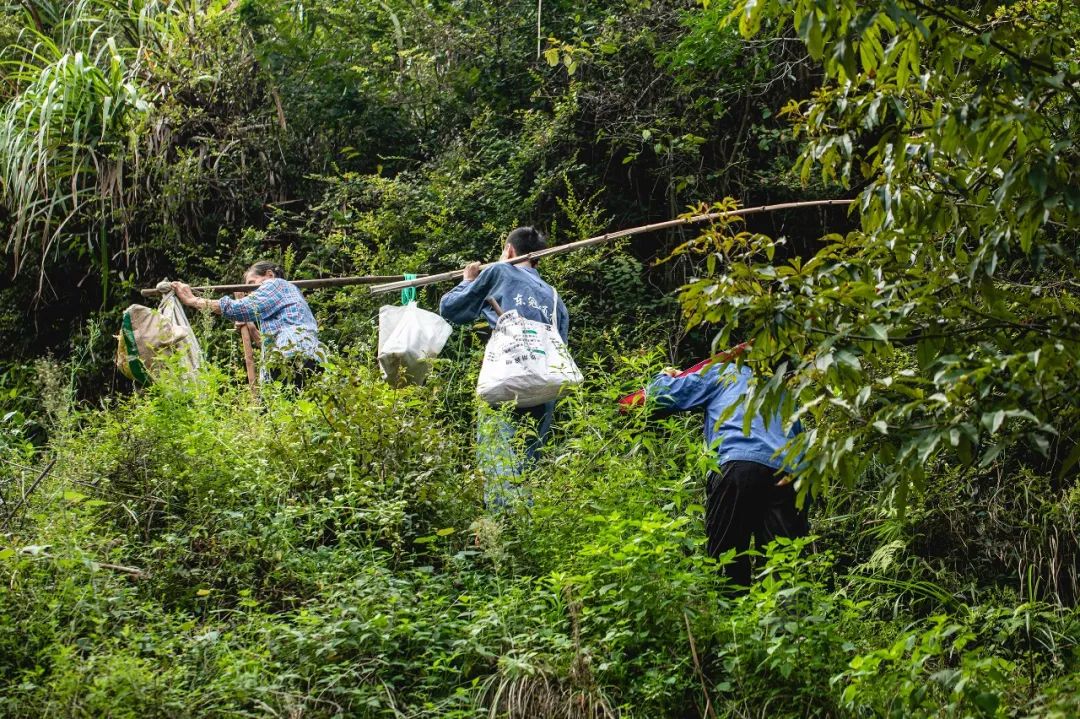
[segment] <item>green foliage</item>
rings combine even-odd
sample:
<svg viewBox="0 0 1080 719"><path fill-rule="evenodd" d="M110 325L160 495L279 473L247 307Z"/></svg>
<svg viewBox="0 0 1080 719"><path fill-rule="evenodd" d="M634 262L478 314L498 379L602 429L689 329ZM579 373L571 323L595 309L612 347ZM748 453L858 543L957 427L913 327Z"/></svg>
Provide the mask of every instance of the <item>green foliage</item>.
<svg viewBox="0 0 1080 719"><path fill-rule="evenodd" d="M6 591L0 594L0 707L6 716L153 716L293 713L314 716L675 716L713 711L718 715L825 716L899 715L992 716L1019 708L1048 716L1065 711L1078 634L1074 616L1033 602L990 606L961 601L943 589L914 597L880 570L844 576L834 556L805 541L775 543L757 558L758 581L747 595L730 593L718 570L730 555L713 560L704 555L700 476L710 458L699 452L696 423L677 418L647 425L642 414L619 415L610 401L640 380L655 358L626 358L609 377L593 370L589 388L564 400L550 452L526 478L534 503L494 517L481 509L481 478L474 465L469 400L446 382L453 367L439 366L429 387L394 391L373 376L369 356L338 361L303 394L270 385L257 406L242 387L212 367L192 381L177 375L101 410L77 412L49 449L57 464L10 522L0 561Z"/></svg>
<svg viewBox="0 0 1080 719"><path fill-rule="evenodd" d="M136 81L143 74L144 48L167 33L168 15L174 11L173 3L136 3L122 11L110 3L81 0L67 8L37 7L24 13L29 26L23 29L17 43L5 47L5 81L18 89L0 113L0 201L15 211L6 250L13 253L16 272L29 253L26 245L32 236L42 236L42 245L33 252L44 262L62 229L80 214L102 213L104 202L118 204L123 193L125 148L136 141L135 131L151 109L150 93ZM99 244L103 271L107 271L108 248L90 231L90 245ZM71 232L65 252L80 252L83 238Z"/></svg>
<svg viewBox="0 0 1080 719"><path fill-rule="evenodd" d="M845 236L830 235L812 256L785 258L784 241L720 227L703 235L701 247L712 253L708 269L724 273L690 284L682 296L690 321L720 324L719 342L753 339L753 364L776 372L748 398L753 407L781 407L788 418L803 414L814 426L795 447L806 452L805 475L820 491L837 482L853 482L872 461L884 470L883 482L900 506L927 484L929 473L946 461L975 470L1022 466L1073 478L1079 449L1069 432L1078 415L1075 251L1080 208L1076 187L1077 66L1075 8L1055 3L1018 3L998 17L982 18L956 4L893 2L820 4L808 2L738 3L733 14L746 34L763 22L792 23L812 55L823 62L827 83L806 102L794 101L785 109L808 142L800 163L804 180L819 166L825 181L861 187L854 210L861 228Z"/></svg>
<svg viewBox="0 0 1080 719"><path fill-rule="evenodd" d="M1077 509L1076 378L1076 9L1063 3L1027 0L980 13L961 3L879 2L469 2L35 2L1 6L0 229L8 234L5 268L44 267L44 282L23 272L2 290L0 400L0 713L5 716L820 717L1064 717L1076 715L1080 526ZM534 223L558 243L712 204L843 192L860 193L850 218L789 214L713 226L696 242L683 230L544 261L541 268L571 306L571 345L588 381L561 402L546 456L523 477L533 502L494 516L482 507L483 478L474 457L475 381L484 335L457 330L425 387L390 391L373 370L378 298L356 290L310 294L333 365L301 393L272 385L250 400L230 328L207 314L192 318L211 365L194 382L173 375L134 395L108 397L109 326L132 288L170 277L231 281L255 258L273 256L296 276L437 271L496 256L509 228ZM716 459L700 447L700 418L618 414L615 401L664 365L748 338L761 380L746 401L804 422L802 476L817 538L753 548L756 585L736 594L704 551L702 477ZM69 357L34 361L44 346ZM441 287L420 294L431 308Z"/></svg>
<svg viewBox="0 0 1080 719"><path fill-rule="evenodd" d="M1 76L6 88L0 112L0 201L10 215L4 221L6 270L15 276L28 265L37 278L30 292L20 286L11 299L19 304L65 300L72 294L63 284L86 285L82 299L110 309L149 265L184 269L202 254L202 247L179 247L176 239L200 233L215 237L222 217L250 218L278 195L283 173L271 150L284 119L267 104L271 95L241 27L215 3L143 2L123 4L94 0L72 3L31 3L19 14L18 41L4 47ZM76 327L87 309L74 313Z"/></svg>

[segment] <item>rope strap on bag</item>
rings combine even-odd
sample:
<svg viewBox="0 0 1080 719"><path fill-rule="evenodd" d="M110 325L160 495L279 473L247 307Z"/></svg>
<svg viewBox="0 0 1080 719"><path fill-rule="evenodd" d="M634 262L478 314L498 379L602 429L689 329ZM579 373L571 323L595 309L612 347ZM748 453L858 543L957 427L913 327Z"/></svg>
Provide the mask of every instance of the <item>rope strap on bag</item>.
<svg viewBox="0 0 1080 719"><path fill-rule="evenodd" d="M416 301L416 287L406 287L401 290L401 305L407 305ZM416 274L404 273L405 282L416 280L417 276Z"/></svg>

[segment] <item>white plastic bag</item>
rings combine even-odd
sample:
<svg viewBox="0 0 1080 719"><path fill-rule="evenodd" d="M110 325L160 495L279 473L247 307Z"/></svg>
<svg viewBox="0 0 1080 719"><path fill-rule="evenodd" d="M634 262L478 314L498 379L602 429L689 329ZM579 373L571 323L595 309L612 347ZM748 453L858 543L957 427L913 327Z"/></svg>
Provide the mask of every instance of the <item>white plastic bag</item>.
<svg viewBox="0 0 1080 719"><path fill-rule="evenodd" d="M551 324L526 319L515 310L504 312L499 318L487 346L477 385L477 393L489 404L496 405L513 400L519 408L533 407L556 399L564 387L581 383L583 378L557 330L557 293L553 304Z"/></svg>
<svg viewBox="0 0 1080 719"><path fill-rule="evenodd" d="M452 327L440 315L418 308L414 301L402 306L381 306L379 316L378 361L384 377L391 386L400 387L409 384L422 384L431 368L430 360L438 356L452 332Z"/></svg>

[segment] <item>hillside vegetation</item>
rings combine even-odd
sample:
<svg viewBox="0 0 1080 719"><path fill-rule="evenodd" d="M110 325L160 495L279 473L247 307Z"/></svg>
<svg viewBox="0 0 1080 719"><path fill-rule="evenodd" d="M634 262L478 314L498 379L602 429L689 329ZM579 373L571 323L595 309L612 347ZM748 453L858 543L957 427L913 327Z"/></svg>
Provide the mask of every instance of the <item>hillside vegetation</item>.
<svg viewBox="0 0 1080 719"><path fill-rule="evenodd" d="M228 0L31 0L0 5L0 219L7 281L0 296L0 717L1071 717L1080 714L1080 370L1080 53L1080 9L1056 0L924 3L917 0L621 0L594 3ZM486 332L458 327L424 387L389 389L375 364L378 306L398 299L357 288L313 291L308 296L332 355L325 372L300 391L269 382L253 400L230 323L192 312L208 365L195 377L167 368L151 386L135 389L111 367L119 316L140 289L165 278L233 283L255 258L275 258L295 277L441 271L496 257L507 231L522 223L542 227L553 245L703 209L833 197L856 199L850 209L795 210L659 233L545 260L539 267L570 307L570 346L586 382L560 401L545 455L525 476L533 501L496 514L485 509L475 450L476 383ZM701 447L701 417L618 411L617 400L660 370L752 341L750 409L801 421L799 495L809 504L813 537L755 548L755 584L735 592L705 549L703 476L716 460ZM420 290L419 304L432 309L448 284Z"/></svg>

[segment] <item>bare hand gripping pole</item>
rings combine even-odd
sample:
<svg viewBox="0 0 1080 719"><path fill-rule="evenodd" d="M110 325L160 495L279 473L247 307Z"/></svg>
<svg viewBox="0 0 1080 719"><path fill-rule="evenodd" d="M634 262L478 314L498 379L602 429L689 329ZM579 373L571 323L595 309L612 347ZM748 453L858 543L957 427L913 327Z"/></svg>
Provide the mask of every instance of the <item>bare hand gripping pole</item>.
<svg viewBox="0 0 1080 719"><path fill-rule="evenodd" d="M831 199L774 204L698 215L670 220L608 233L599 236L544 249L508 260L509 264L517 264L575 250L602 244L622 238L675 227L730 217L742 216L780 210L821 206L839 206L852 204L853 199ZM460 279L464 273L462 269L453 271L430 275L412 280L391 282L384 284L377 284L370 289L371 294L381 294L396 291L410 287L418 287L441 282ZM490 263L482 266L487 267L494 263Z"/></svg>

